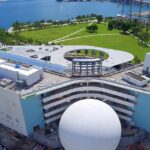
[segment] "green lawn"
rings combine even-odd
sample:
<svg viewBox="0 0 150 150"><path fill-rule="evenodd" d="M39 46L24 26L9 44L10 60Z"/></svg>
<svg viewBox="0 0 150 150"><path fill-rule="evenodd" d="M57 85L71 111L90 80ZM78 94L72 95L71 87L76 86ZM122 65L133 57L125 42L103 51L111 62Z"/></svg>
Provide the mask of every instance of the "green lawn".
<svg viewBox="0 0 150 150"><path fill-rule="evenodd" d="M80 25L75 25L77 26L73 25L63 26L49 27L45 29L30 31L26 31L19 33L23 36L26 37L30 37L34 39L35 40L39 40L43 42L48 42L62 37L72 33L76 31L86 27L87 24L78 24Z"/></svg>
<svg viewBox="0 0 150 150"><path fill-rule="evenodd" d="M97 34L97 36L87 37L80 38L78 39L74 39L66 41L62 41L58 44L69 45L90 45L108 48L112 48L113 49L127 51L133 54L133 55L137 55L141 60L144 60L145 53L150 52L150 48L143 47L139 45L138 40L133 37L129 35L122 35L119 30L113 30L111 31L107 30L107 26L102 24L100 24L97 33L89 33L85 30L82 31L78 33L67 38L67 39L72 38L74 38L84 36L93 35ZM79 24L75 26L68 25L70 26L52 27L50 27L47 29L32 31L27 31L21 32L21 36L22 35L26 37L31 37L35 40L36 39L45 42L49 42L49 41L57 39L72 33L83 28L87 26L87 24ZM98 34L119 34L117 35L105 35L101 36Z"/></svg>
<svg viewBox="0 0 150 150"><path fill-rule="evenodd" d="M115 29L110 31L110 30L107 29L107 25L103 24L98 24L98 31L95 33L89 33L85 30L82 31L74 35L70 36L70 38L75 37L81 36L85 36L95 34L116 34L120 33L120 31Z"/></svg>
<svg viewBox="0 0 150 150"><path fill-rule="evenodd" d="M133 55L137 55L141 60L144 60L145 53L150 52L150 48L146 48L139 46L137 39L134 38L130 36L118 35L110 36L103 36L91 37L87 38L79 39L63 42L61 42L61 44L68 45L80 45L78 44L85 45L90 45L102 47L114 49L119 50L127 51L133 54Z"/></svg>

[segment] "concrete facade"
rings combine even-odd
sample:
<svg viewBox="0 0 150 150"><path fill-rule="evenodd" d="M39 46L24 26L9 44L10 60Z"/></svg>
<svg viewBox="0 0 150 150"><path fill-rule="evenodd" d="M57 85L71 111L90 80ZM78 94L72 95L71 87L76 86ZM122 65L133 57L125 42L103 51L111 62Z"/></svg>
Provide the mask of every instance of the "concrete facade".
<svg viewBox="0 0 150 150"><path fill-rule="evenodd" d="M41 103L42 105L41 101L41 97L39 96L33 96L35 95L28 97L25 99L21 99L21 104L24 117L28 135L32 135L34 131L34 128L39 126L39 128L44 128L45 126L44 121L42 108Z"/></svg>
<svg viewBox="0 0 150 150"><path fill-rule="evenodd" d="M137 92L136 104L135 111L133 119L134 121L134 125L140 128L147 130L149 133L150 131L150 116L149 118L150 110L149 108L150 104L150 94L146 94L139 92L138 94Z"/></svg>
<svg viewBox="0 0 150 150"><path fill-rule="evenodd" d="M150 104L150 92L146 92L123 85L117 84L112 82L101 80L93 79L89 80L81 79L79 80L72 80L51 87L22 97L14 92L0 87L0 96L1 94L0 103L0 123L26 136L29 136L33 134L36 127L43 128L46 124L50 124L52 122L60 119L64 111L73 103L79 100L87 98L92 98L98 99L107 103L116 111L120 119L125 121L130 124L140 128L144 129L150 133L150 116L149 118L150 110L149 108Z"/></svg>
<svg viewBox="0 0 150 150"><path fill-rule="evenodd" d="M28 131L27 131L24 119L24 115L23 114L19 95L18 95L11 91L6 89L4 89L0 87L0 123L7 127L8 127L24 135L28 135L27 134Z"/></svg>

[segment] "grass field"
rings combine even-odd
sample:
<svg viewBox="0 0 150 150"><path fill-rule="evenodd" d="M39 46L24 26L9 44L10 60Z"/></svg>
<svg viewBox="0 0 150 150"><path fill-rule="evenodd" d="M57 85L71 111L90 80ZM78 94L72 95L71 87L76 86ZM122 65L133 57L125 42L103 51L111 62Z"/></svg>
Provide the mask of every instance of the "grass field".
<svg viewBox="0 0 150 150"><path fill-rule="evenodd" d="M108 48L112 48L113 49L126 51L138 56L141 60L144 60L145 53L150 52L150 48L143 47L139 45L138 40L133 37L129 35L123 35L122 33L121 35L119 30L113 30L111 31L107 30L107 26L102 24L100 24L97 33L89 33L85 30L81 31L76 34L66 38L66 41L62 41L58 42L58 44L69 45L90 45ZM75 26L67 25L69 26L54 27L50 27L47 29L32 31L26 31L19 33L22 35L26 37L32 37L35 41L36 39L44 42L48 42L62 37L70 34L87 26L87 24L79 24ZM111 35L99 35L101 34L113 34Z"/></svg>
<svg viewBox="0 0 150 150"><path fill-rule="evenodd" d="M29 31L25 31L20 33L21 35L27 37L32 37L35 41L36 39L41 41L43 42L47 42L60 38L69 34L71 34L71 33L86 27L87 24L81 24L77 25L61 26L49 27L45 29L37 30Z"/></svg>

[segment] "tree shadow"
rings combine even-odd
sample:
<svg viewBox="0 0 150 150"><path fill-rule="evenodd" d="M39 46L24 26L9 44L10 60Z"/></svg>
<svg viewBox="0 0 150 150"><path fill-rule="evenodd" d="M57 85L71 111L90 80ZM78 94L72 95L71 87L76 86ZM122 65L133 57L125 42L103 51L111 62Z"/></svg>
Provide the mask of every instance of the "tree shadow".
<svg viewBox="0 0 150 150"><path fill-rule="evenodd" d="M145 48L149 48L147 44L140 41L138 41L138 45Z"/></svg>
<svg viewBox="0 0 150 150"><path fill-rule="evenodd" d="M131 35L129 33L121 31L120 34L125 35Z"/></svg>

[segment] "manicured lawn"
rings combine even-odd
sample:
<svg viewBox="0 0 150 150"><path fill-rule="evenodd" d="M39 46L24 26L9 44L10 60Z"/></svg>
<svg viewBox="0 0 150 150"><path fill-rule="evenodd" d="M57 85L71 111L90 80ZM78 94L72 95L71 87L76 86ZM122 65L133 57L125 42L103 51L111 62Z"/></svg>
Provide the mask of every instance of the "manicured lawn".
<svg viewBox="0 0 150 150"><path fill-rule="evenodd" d="M81 36L85 36L95 34L117 34L121 32L119 30L115 30L115 29L110 31L110 30L107 29L107 25L103 24L98 24L98 31L95 33L89 33L85 30L82 31L72 36L70 36L70 38L75 37Z"/></svg>
<svg viewBox="0 0 150 150"><path fill-rule="evenodd" d="M74 26L75 25L62 26L54 27L50 27L45 29L39 30L29 31L25 31L20 33L21 35L29 38L30 37L34 39L35 40L39 40L43 42L48 42L62 37L72 33L85 27L86 27L87 24L81 24Z"/></svg>
<svg viewBox="0 0 150 150"><path fill-rule="evenodd" d="M146 48L139 46L137 39L133 38L132 36L118 35L114 35L110 36L101 36L85 38L80 39L76 39L69 41L61 42L61 44L68 45L90 45L102 47L109 48L113 49L126 51L132 53L133 55L137 55L141 60L144 60L145 53L150 52L150 48Z"/></svg>
<svg viewBox="0 0 150 150"><path fill-rule="evenodd" d="M80 37L84 36L93 35L97 34L97 36L85 37L77 39L68 40L64 41L61 41L57 44L70 45L89 45L102 47L109 48L113 49L126 51L138 56L141 60L144 60L145 53L150 52L150 48L143 47L139 45L138 40L133 37L129 35L122 35L119 30L113 30L111 31L107 30L107 25L101 24L100 23L97 33L89 33L85 30L82 31L76 34L69 37L67 37L67 39L72 38ZM45 42L49 42L49 41L57 39L72 33L83 28L87 26L87 24L81 24L74 26L68 25L70 26L52 27L51 27L47 29L32 31L25 31L20 34L26 37L31 37L35 40L36 39ZM116 35L98 35L100 34L118 34Z"/></svg>

